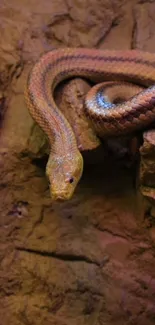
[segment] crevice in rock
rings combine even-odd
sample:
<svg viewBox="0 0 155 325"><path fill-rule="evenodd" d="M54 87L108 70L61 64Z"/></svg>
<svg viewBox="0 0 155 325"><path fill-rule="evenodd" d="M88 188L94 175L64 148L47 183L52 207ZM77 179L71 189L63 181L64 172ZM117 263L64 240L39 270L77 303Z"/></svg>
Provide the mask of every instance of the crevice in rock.
<svg viewBox="0 0 155 325"><path fill-rule="evenodd" d="M35 254L46 257L52 257L63 261L74 262L84 262L89 264L93 264L99 266L103 265L102 264L102 263L92 260L90 258L83 255L78 255L78 256L70 254L63 254L54 252L40 251L35 249L27 248L16 246L16 248L18 251ZM104 260L104 265L107 261L108 263L108 257L105 263L105 261Z"/></svg>

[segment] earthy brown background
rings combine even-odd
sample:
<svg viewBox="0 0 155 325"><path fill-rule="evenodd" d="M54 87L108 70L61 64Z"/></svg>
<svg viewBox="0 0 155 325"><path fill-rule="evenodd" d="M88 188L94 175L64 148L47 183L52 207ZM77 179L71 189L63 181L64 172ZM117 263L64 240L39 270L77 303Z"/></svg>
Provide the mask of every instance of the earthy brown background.
<svg viewBox="0 0 155 325"><path fill-rule="evenodd" d="M29 325L33 324L62 325L155 325L155 210L153 206L155 177L155 146L155 131L144 133L144 144L141 148L141 189L143 194L151 199L150 204L135 186L135 165L121 163L114 155L108 156L99 143L85 121L80 118L85 133L81 133L77 126L77 138L84 151L89 148L93 149L89 154L85 152L85 167L83 177L72 200L65 203L51 203L47 180L45 176L45 166L47 159L48 146L42 133L32 120L25 105L23 93L29 71L36 59L44 52L59 47L93 47L105 49L126 49L137 48L154 52L155 48L155 1L83 0L45 0L0 0L0 104L1 124L0 147L0 265L0 325ZM57 101L71 107L80 103L88 85L77 79L57 95ZM76 96L71 96L70 88L75 91Z"/></svg>

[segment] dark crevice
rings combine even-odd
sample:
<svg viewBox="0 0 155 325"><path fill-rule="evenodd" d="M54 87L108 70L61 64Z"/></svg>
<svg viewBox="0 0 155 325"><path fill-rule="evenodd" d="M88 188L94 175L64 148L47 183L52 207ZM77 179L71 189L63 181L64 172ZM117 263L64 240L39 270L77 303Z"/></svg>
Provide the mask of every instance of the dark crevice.
<svg viewBox="0 0 155 325"><path fill-rule="evenodd" d="M48 155L45 154L43 157L39 158L34 158L31 160L32 164L42 169L45 169L46 167L46 166L48 159Z"/></svg>
<svg viewBox="0 0 155 325"><path fill-rule="evenodd" d="M131 37L131 49L135 49L136 45L137 33L137 19L135 9L135 7L132 12L133 21L133 25Z"/></svg>
<svg viewBox="0 0 155 325"><path fill-rule="evenodd" d="M109 229L105 228L101 228L100 225L95 225L95 228L100 231L103 232L105 232L113 236L113 237L117 237L127 241L129 237L132 241L133 240L135 239L129 234L124 235L114 232Z"/></svg>
<svg viewBox="0 0 155 325"><path fill-rule="evenodd" d="M53 252L41 251L29 248L26 248L17 246L16 249L19 251L21 251L29 253L35 254L46 257L52 257L63 261L74 262L85 262L87 263L96 265L102 267L103 262L98 262L90 259L87 257L83 255L79 255L77 256L70 254L64 254ZM105 260L103 256L104 263L105 265Z"/></svg>

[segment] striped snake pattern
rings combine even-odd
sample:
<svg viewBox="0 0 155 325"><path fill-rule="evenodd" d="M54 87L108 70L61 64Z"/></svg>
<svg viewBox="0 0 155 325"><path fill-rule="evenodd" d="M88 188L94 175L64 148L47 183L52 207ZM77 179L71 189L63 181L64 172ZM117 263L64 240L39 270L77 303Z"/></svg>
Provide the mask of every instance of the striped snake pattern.
<svg viewBox="0 0 155 325"><path fill-rule="evenodd" d="M77 49L67 48L52 51L45 54L36 62L31 71L28 80L25 95L27 105L31 115L43 130L48 137L50 145L50 153L48 162L46 168L46 173L49 180L51 196L53 200L61 199L66 200L71 198L78 183L81 177L83 169L83 159L78 147L72 128L67 120L56 105L53 95L56 87L61 81L74 77L82 77L96 84L90 90L86 96L84 104L84 112L92 122L92 126L100 137L106 138L130 133L148 126L155 118L155 54L135 50L121 51L110 51L91 49ZM125 100L121 103L114 103L120 92L123 99ZM129 86L128 82L138 86Z"/></svg>

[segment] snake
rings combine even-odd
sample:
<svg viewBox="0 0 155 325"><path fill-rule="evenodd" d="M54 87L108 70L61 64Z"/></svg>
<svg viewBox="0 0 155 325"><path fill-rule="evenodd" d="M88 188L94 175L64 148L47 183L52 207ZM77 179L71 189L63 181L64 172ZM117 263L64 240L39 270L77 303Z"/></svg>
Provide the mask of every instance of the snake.
<svg viewBox="0 0 155 325"><path fill-rule="evenodd" d="M81 77L89 81L93 86L88 92L85 97L83 105L83 112L90 120L95 131L99 137L106 138L119 136L132 133L136 131L147 127L151 122L155 120L155 54L138 50L110 50L79 48L64 48L57 49L44 53L32 67L28 77L25 93L26 104L31 115L35 121L42 129L48 138L50 147L50 152L46 167L46 173L49 183L50 193L52 200L67 200L71 199L83 172L83 157L78 147L74 132L70 124L64 115L57 106L54 97L54 93L55 89L61 82L71 78ZM115 99L118 91L119 84L122 93L130 93L128 84L132 83L133 87L138 87L136 93L126 100L120 102L110 101L109 98Z"/></svg>

